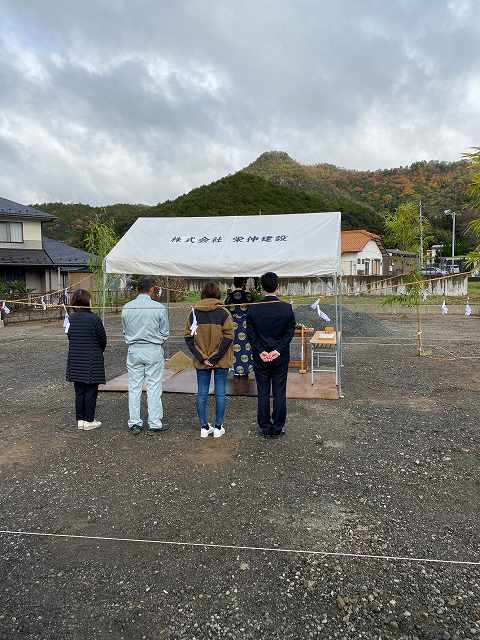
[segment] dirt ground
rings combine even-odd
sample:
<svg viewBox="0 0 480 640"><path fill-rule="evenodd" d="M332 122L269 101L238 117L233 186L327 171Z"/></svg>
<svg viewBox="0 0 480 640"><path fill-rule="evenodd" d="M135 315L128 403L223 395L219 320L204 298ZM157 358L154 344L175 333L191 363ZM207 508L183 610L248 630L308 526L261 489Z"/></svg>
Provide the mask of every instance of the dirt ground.
<svg viewBox="0 0 480 640"><path fill-rule="evenodd" d="M393 337L346 339L343 401L290 401L287 437L268 442L255 435L255 398L234 398L229 402L225 438L203 442L198 437L192 396L164 395L170 433L134 436L127 431L127 395L102 394L97 415L105 424L95 432L75 430L72 387L64 381L66 341L59 323L12 325L0 331L1 375L0 410L0 639L82 640L99 638L164 640L349 638L388 639L480 638L479 465L480 318L430 317L424 329L429 357L416 358L412 319L386 318ZM125 371L125 351L117 318L108 321L107 373L110 378ZM18 535L4 531L63 534L87 537L50 537ZM148 543L141 540L212 544L206 547ZM182 346L178 338L172 340L171 352Z"/></svg>

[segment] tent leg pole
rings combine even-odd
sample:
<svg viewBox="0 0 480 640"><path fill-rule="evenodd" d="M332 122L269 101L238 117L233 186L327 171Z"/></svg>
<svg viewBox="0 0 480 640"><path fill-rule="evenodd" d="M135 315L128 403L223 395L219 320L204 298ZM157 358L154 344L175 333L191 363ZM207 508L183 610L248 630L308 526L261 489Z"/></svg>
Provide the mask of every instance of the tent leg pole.
<svg viewBox="0 0 480 640"><path fill-rule="evenodd" d="M340 347L341 345L340 354L340 366L343 367L343 309L343 282L341 274L340 277L340 282L339 289L340 293L339 298L339 307L340 329Z"/></svg>
<svg viewBox="0 0 480 640"><path fill-rule="evenodd" d="M338 274L335 274L335 320L336 342L335 349L336 347L336 356L335 360L336 368L336 383L339 398L342 398L341 371L341 322L339 306L339 278Z"/></svg>
<svg viewBox="0 0 480 640"><path fill-rule="evenodd" d="M167 309L167 316L169 325L170 327L170 287L169 276L166 276L166 281L167 289L166 293ZM170 351L169 346L169 341L167 340L165 344L165 359L168 359Z"/></svg>
<svg viewBox="0 0 480 640"><path fill-rule="evenodd" d="M106 290L107 286L107 281L106 266L105 259L102 264L102 312L101 316L102 318L102 322L105 323L105 311L107 294Z"/></svg>
<svg viewBox="0 0 480 640"><path fill-rule="evenodd" d="M344 365L343 362L343 281L341 273L340 276L340 307L339 311L340 317L340 381L342 384L342 369ZM340 387L340 397L343 398L344 396L342 389Z"/></svg>

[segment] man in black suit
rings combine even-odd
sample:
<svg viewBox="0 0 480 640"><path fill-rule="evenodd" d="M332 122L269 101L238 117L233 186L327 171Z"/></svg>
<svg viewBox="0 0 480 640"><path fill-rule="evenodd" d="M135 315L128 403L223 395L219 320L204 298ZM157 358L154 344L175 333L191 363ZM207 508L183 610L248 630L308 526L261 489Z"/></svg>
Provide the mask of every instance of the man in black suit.
<svg viewBox="0 0 480 640"><path fill-rule="evenodd" d="M247 331L253 354L253 362L258 394L258 410L257 414L258 424L261 434L266 437L278 437L284 434L284 427L287 413L286 400L286 392L288 369L290 357L290 343L293 338L296 324L293 310L290 304L280 301L275 294L278 288L278 276L274 273L270 272L263 275L260 280L264 295L262 303L249 306L247 317ZM271 392L273 397L273 414L270 409L270 396Z"/></svg>

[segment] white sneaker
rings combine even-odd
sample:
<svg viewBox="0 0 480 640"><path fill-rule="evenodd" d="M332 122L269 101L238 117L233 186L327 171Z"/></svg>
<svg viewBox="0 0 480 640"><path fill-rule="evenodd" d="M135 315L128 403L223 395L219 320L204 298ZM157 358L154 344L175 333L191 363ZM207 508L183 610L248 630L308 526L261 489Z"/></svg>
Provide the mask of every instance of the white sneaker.
<svg viewBox="0 0 480 640"><path fill-rule="evenodd" d="M84 420L83 426L83 430L87 430L86 431L95 429L101 426L103 424L99 421L95 421L95 420L91 422L85 421Z"/></svg>
<svg viewBox="0 0 480 640"><path fill-rule="evenodd" d="M214 432L214 431L213 427L209 424L208 423L208 427L202 427L201 430L201 438L206 438Z"/></svg>
<svg viewBox="0 0 480 640"><path fill-rule="evenodd" d="M214 438L218 438L223 436L225 433L225 429L223 425L222 425L219 427L215 426L213 432L214 430Z"/></svg>
<svg viewBox="0 0 480 640"><path fill-rule="evenodd" d="M79 430L83 430L84 428L84 421L82 420L78 420L77 423L77 427Z"/></svg>

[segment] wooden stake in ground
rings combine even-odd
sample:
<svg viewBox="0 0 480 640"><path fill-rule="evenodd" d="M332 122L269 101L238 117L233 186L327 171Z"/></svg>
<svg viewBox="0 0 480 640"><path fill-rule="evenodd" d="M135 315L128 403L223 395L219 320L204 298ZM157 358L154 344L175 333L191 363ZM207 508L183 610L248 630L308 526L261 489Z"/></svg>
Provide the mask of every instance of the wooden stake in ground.
<svg viewBox="0 0 480 640"><path fill-rule="evenodd" d="M422 329L421 310L420 299L417 304L416 312L417 324L417 356L423 356L423 346Z"/></svg>

